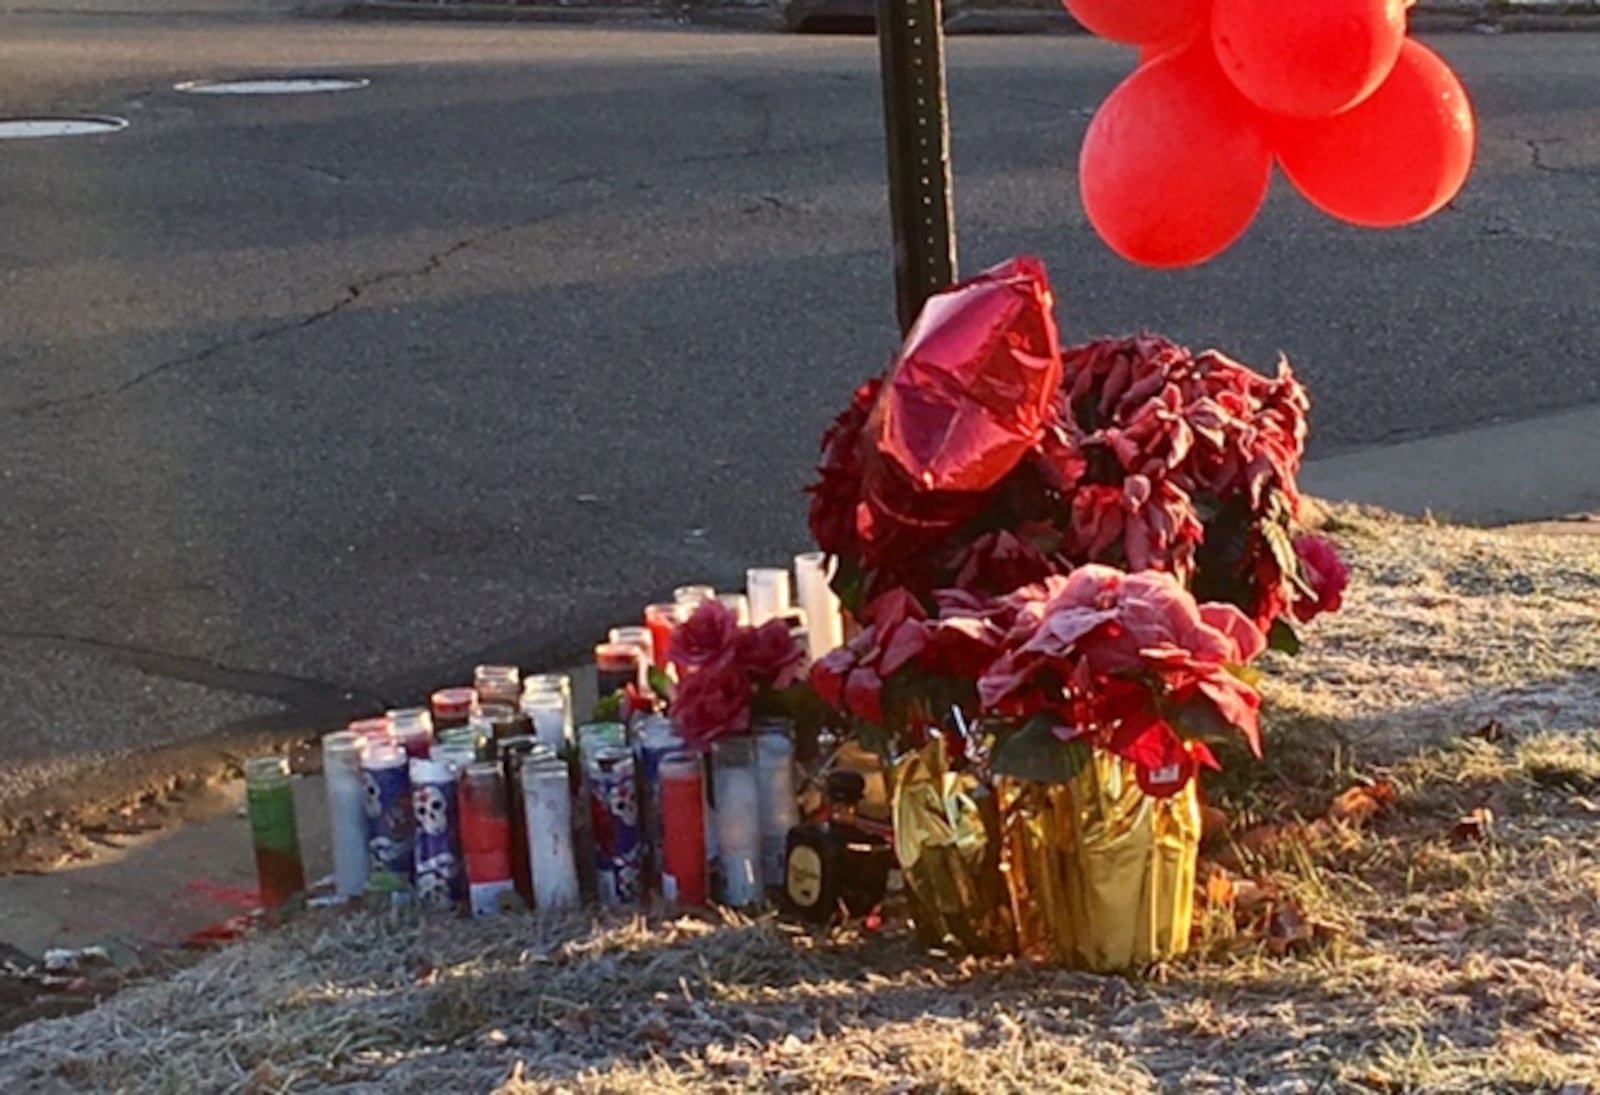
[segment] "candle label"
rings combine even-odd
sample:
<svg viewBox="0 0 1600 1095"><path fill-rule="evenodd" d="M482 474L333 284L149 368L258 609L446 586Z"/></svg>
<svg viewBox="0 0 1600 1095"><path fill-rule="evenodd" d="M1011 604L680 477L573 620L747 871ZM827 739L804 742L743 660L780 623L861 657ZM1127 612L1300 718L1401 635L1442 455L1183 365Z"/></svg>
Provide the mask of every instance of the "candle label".
<svg viewBox="0 0 1600 1095"><path fill-rule="evenodd" d="M817 850L807 845L797 845L791 849L788 858L786 876L786 891L791 900L800 908L812 908L821 899L823 888L823 862Z"/></svg>

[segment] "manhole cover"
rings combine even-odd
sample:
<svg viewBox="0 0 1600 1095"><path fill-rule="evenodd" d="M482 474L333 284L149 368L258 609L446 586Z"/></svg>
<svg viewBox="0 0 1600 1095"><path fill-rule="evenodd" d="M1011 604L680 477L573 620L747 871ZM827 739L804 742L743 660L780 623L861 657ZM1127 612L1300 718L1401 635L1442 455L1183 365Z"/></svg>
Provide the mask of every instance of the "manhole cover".
<svg viewBox="0 0 1600 1095"><path fill-rule="evenodd" d="M110 116L81 116L71 117L0 118L0 139L26 139L77 136L89 136L119 131L129 125L126 119Z"/></svg>
<svg viewBox="0 0 1600 1095"><path fill-rule="evenodd" d="M322 93L353 90L368 87L370 80L362 77L296 76L231 80L199 80L187 81L174 85L177 91L195 94L216 95L277 95Z"/></svg>

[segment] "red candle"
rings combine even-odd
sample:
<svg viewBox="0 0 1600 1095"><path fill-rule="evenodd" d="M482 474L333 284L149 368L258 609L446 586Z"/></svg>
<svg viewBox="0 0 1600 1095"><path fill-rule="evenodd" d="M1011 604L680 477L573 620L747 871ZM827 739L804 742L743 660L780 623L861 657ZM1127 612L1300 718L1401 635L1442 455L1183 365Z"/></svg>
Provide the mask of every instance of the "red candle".
<svg viewBox="0 0 1600 1095"><path fill-rule="evenodd" d="M701 759L697 754L681 751L669 754L660 761L660 787L663 843L662 888L664 897L682 906L704 906L707 902L705 828L705 805Z"/></svg>
<svg viewBox="0 0 1600 1095"><path fill-rule="evenodd" d="M498 912L503 895L514 891L511 857L510 821L505 787L499 766L493 763L470 764L461 778L459 792L462 848L469 888L470 906L475 917L493 916Z"/></svg>
<svg viewBox="0 0 1600 1095"><path fill-rule="evenodd" d="M647 605L644 614L645 623L651 633L653 661L656 668L665 670L668 666L673 633L686 617L687 611L684 605L669 603Z"/></svg>

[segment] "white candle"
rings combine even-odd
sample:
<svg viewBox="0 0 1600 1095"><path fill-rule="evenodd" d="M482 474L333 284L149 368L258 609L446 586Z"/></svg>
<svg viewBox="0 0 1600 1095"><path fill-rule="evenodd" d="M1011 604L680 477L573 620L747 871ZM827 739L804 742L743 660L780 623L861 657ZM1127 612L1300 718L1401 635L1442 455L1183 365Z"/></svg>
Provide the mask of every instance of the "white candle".
<svg viewBox="0 0 1600 1095"><path fill-rule="evenodd" d="M771 619L785 614L792 607L789 571L781 568L752 568L747 571L747 595L749 600L750 622L752 626L759 627Z"/></svg>
<svg viewBox="0 0 1600 1095"><path fill-rule="evenodd" d="M714 771L718 844L723 878L723 901L735 908L757 904L763 897L761 866L761 798L753 748L749 739L730 739L714 745Z"/></svg>
<svg viewBox="0 0 1600 1095"><path fill-rule="evenodd" d="M531 720L534 735L541 744L558 754L564 751L572 737L570 709L566 697L558 691L524 692L521 703L522 712Z"/></svg>
<svg viewBox="0 0 1600 1095"><path fill-rule="evenodd" d="M777 880L783 877L788 833L800 820L794 781L793 761L794 742L783 733L762 733L757 738L761 823L760 837L763 878Z"/></svg>
<svg viewBox="0 0 1600 1095"><path fill-rule="evenodd" d="M339 732L326 735L321 741L325 784L330 813L330 833L334 863L335 893L346 898L360 897L366 890L370 858L368 845L365 792L360 765L366 741L354 732Z"/></svg>
<svg viewBox="0 0 1600 1095"><path fill-rule="evenodd" d="M797 589L800 606L806 613L810 659L814 662L843 644L843 622L840 602L829 585L836 561L820 551L797 555L794 559Z"/></svg>
<svg viewBox="0 0 1600 1095"><path fill-rule="evenodd" d="M581 902L572 837L571 799L566 764L547 755L531 755L523 761L521 780L525 806L526 826L535 904L539 909L561 909L575 907Z"/></svg>

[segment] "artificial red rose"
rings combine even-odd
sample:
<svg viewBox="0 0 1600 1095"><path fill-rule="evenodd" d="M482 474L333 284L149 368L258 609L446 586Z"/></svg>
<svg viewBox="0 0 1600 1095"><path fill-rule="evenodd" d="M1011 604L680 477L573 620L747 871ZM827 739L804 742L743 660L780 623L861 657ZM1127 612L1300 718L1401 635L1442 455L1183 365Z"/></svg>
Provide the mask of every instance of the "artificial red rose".
<svg viewBox="0 0 1600 1095"><path fill-rule="evenodd" d="M1102 746L1140 765L1160 770L1182 759L1182 742L1166 713L1204 702L1222 724L1237 732L1259 754L1259 695L1228 669L1260 654L1266 639L1239 610L1230 605L1201 605L1169 574L1153 570L1129 575L1106 566L1088 565L1065 577L1029 626L1029 609L1019 609L1018 623L1003 642L1004 651L979 681L979 698L986 712L1017 718L1044 714L1068 719L1069 734L1093 733Z"/></svg>
<svg viewBox="0 0 1600 1095"><path fill-rule="evenodd" d="M738 620L729 608L715 599L702 603L673 633L670 660L683 676L710 666L730 662L736 656L739 631Z"/></svg>
<svg viewBox="0 0 1600 1095"><path fill-rule="evenodd" d="M751 683L742 669L730 660L710 664L686 676L677 687L672 708L673 719L687 743L702 750L718 739L744 732L750 727Z"/></svg>
<svg viewBox="0 0 1600 1095"><path fill-rule="evenodd" d="M1325 539L1310 535L1301 535L1292 542L1300 565L1301 577L1312 592L1312 598L1299 597L1293 605L1294 617L1303 622L1309 621L1319 614L1338 611L1342 606L1342 596L1349 583L1349 572L1332 543Z"/></svg>
<svg viewBox="0 0 1600 1095"><path fill-rule="evenodd" d="M736 641L736 661L758 683L774 689L783 689L794 683L805 658L805 650L791 635L786 624L780 620L771 620L757 628L739 629Z"/></svg>

